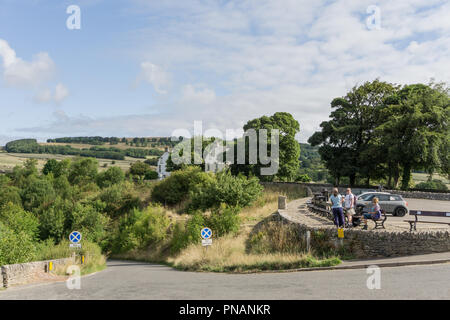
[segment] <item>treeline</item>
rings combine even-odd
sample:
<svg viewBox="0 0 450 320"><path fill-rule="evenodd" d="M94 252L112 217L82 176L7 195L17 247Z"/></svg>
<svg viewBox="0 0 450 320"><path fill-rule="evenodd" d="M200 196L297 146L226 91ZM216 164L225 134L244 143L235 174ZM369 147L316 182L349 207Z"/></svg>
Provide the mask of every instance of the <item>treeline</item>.
<svg viewBox="0 0 450 320"><path fill-rule="evenodd" d="M92 136L86 136L84 137L66 137L50 139L46 139L48 143L76 143L81 144L102 145L106 143L113 145L120 143L124 143L131 146L142 147L146 147L169 146L173 147L179 141L174 141L169 137L156 137L152 138L140 137L128 138Z"/></svg>
<svg viewBox="0 0 450 320"><path fill-rule="evenodd" d="M39 145L35 139L22 139L8 142L5 147L6 151L12 153L27 153L50 154L71 155L85 157L101 158L119 160L124 160L126 156L137 158L146 158L146 156L162 156L163 151L156 149L140 149L134 148L122 149L111 147L108 148L104 147L95 146L88 149L85 148L81 149L74 148L68 145Z"/></svg>
<svg viewBox="0 0 450 320"><path fill-rule="evenodd" d="M443 84L415 84L402 86L376 80L355 87L343 97L335 98L331 103L332 110L329 121L321 122L321 130L313 134L308 141L312 146L318 146L321 157L330 173L334 178L334 184L341 184L345 178L350 185L361 184L369 185L371 181L385 182L389 188L397 188L401 180L401 189L407 189L412 187L411 174L412 170L422 170L430 174L439 173L450 177L450 107L449 88Z"/></svg>
<svg viewBox="0 0 450 320"><path fill-rule="evenodd" d="M106 137L94 136L92 137L66 137L51 139L47 139L48 144L49 143L77 143L84 144L101 145L105 143L107 143L116 144L120 142L120 138L114 137Z"/></svg>

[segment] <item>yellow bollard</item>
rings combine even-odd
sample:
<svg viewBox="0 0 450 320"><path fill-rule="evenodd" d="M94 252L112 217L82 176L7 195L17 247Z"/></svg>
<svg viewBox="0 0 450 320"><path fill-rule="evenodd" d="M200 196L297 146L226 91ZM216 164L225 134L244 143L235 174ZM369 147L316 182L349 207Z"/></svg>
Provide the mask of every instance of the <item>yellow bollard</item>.
<svg viewBox="0 0 450 320"><path fill-rule="evenodd" d="M49 272L53 270L53 263L51 260L48 265L48 270Z"/></svg>
<svg viewBox="0 0 450 320"><path fill-rule="evenodd" d="M338 238L343 239L344 237L344 229L342 228L338 228Z"/></svg>
<svg viewBox="0 0 450 320"><path fill-rule="evenodd" d="M85 257L83 254L82 256L81 262L83 265L85 261Z"/></svg>

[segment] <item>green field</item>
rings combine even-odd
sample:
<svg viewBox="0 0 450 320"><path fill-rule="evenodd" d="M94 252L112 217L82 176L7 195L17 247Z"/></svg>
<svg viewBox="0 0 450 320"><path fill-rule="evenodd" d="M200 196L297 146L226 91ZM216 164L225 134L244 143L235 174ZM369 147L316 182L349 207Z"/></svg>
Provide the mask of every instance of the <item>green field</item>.
<svg viewBox="0 0 450 320"><path fill-rule="evenodd" d="M37 159L38 163L37 168L42 169L46 162L50 159L62 160L68 158L74 158L75 156L66 155L46 154L39 154L17 153L12 153L0 152L0 172L8 172L12 170L16 165L21 165L28 159ZM127 156L124 160L98 159L100 172L101 171L106 169L110 166L119 166L122 170L127 171L132 163L139 161L143 161L143 159L132 158ZM116 163L112 164L113 160Z"/></svg>

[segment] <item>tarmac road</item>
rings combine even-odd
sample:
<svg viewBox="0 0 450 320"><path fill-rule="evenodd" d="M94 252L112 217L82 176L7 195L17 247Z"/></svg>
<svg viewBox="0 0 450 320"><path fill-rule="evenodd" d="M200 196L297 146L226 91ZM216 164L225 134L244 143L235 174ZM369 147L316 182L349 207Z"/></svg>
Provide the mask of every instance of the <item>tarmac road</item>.
<svg viewBox="0 0 450 320"><path fill-rule="evenodd" d="M405 199L408 203L408 208L411 210L418 210L439 211L443 211L450 212L450 201L436 200L419 199L405 198Z"/></svg>
<svg viewBox="0 0 450 320"><path fill-rule="evenodd" d="M365 269L345 270L313 271L278 273L238 274L200 273L177 271L165 266L146 263L108 260L108 268L101 272L81 278L81 289L68 289L65 282L39 284L15 287L0 291L0 299L145 299L294 299L443 299L450 299L450 264L412 266L381 268L381 289L368 290L366 283L369 276Z"/></svg>

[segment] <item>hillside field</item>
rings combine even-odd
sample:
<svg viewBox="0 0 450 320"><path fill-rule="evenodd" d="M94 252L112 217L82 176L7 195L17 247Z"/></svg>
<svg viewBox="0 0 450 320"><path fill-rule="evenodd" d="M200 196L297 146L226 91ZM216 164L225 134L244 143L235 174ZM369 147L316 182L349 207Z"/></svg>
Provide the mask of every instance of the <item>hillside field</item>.
<svg viewBox="0 0 450 320"><path fill-rule="evenodd" d="M8 153L4 151L0 151L0 172L6 172L10 171L17 165L21 165L28 159L32 158L38 160L37 168L41 170L47 161L50 159L62 160L66 158L74 158L75 156L66 155L48 154L38 154L16 153ZM132 163L138 161L142 161L145 159L140 159L128 157L123 160L98 159L100 172L106 169L111 166L119 166L122 170L127 171ZM112 164L113 160L116 163ZM104 167L105 163L108 166ZM150 156L147 158L151 158Z"/></svg>

